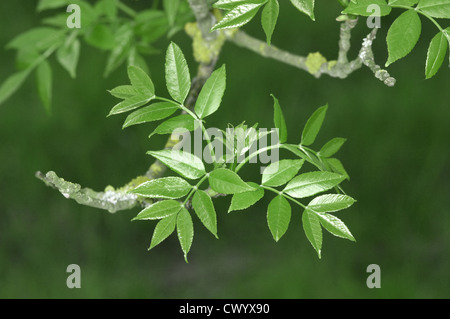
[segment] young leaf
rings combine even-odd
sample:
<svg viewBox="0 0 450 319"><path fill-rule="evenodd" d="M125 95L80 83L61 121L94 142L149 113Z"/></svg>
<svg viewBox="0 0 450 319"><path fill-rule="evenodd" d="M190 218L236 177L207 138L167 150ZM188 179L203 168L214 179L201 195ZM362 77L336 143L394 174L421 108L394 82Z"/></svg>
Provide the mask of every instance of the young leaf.
<svg viewBox="0 0 450 319"><path fill-rule="evenodd" d="M279 5L278 0L269 0L265 6L264 7L262 12L261 21L263 29L266 35L266 39L269 46L271 42L272 35L276 25L279 13Z"/></svg>
<svg viewBox="0 0 450 319"><path fill-rule="evenodd" d="M426 80L434 76L442 65L443 62L446 56L447 50L449 43L444 33L440 31L432 40L429 46L427 56L425 73L426 75Z"/></svg>
<svg viewBox="0 0 450 319"><path fill-rule="evenodd" d="M255 190L241 193L234 194L232 198L230 207L229 208L228 212L239 210L243 210L253 205L261 199L264 195L264 189L260 187L256 183L250 182L248 184L253 187L255 187Z"/></svg>
<svg viewBox="0 0 450 319"><path fill-rule="evenodd" d="M216 214L213 203L209 195L205 191L201 190L197 190L194 195L192 199L192 206L195 212L205 227L218 239L217 232L217 219Z"/></svg>
<svg viewBox="0 0 450 319"><path fill-rule="evenodd" d="M155 134L172 134L176 130L182 130L193 131L195 128L195 121L190 114L182 114L171 118L165 121L156 127L154 131L150 134L149 138Z"/></svg>
<svg viewBox="0 0 450 319"><path fill-rule="evenodd" d="M145 107L138 110L130 114L126 119L123 125L123 128L130 127L128 126L139 124L160 120L166 118L174 113L178 108L174 104L167 102L158 102Z"/></svg>
<svg viewBox="0 0 450 319"><path fill-rule="evenodd" d="M336 137L338 138L334 138L325 144L321 149L318 154L323 157L330 157L332 156L339 151L342 146L346 141L346 139L344 138Z"/></svg>
<svg viewBox="0 0 450 319"><path fill-rule="evenodd" d="M188 194L192 187L188 182L183 179L179 177L164 177L162 178L154 179L141 184L131 191L131 193L150 198L156 198L175 199L180 198Z"/></svg>
<svg viewBox="0 0 450 319"><path fill-rule="evenodd" d="M15 49L19 50L23 49L29 51L27 50L32 50L43 51L49 48L56 43L62 39L63 35L61 31L54 28L44 27L37 27L20 34L8 43L6 46L7 49Z"/></svg>
<svg viewBox="0 0 450 319"><path fill-rule="evenodd" d="M30 72L28 69L13 74L2 83L0 87L0 104L4 102L6 100L15 92L16 92L23 83L28 76Z"/></svg>
<svg viewBox="0 0 450 319"><path fill-rule="evenodd" d="M338 185L345 179L345 176L340 175L335 173L327 172L322 172L316 171L302 174L296 177L289 182L286 186L283 192L293 197L298 198L302 198L314 195L321 192L328 190Z"/></svg>
<svg viewBox="0 0 450 319"><path fill-rule="evenodd" d="M277 195L269 204L267 214L267 219L269 228L272 234L275 241L279 241L279 240L284 234L287 230L290 222L291 216L291 207L288 201L281 195Z"/></svg>
<svg viewBox="0 0 450 319"><path fill-rule="evenodd" d="M135 217L131 220L152 220L161 219L178 213L182 207L181 203L175 200L165 200L156 202L144 209Z"/></svg>
<svg viewBox="0 0 450 319"><path fill-rule="evenodd" d="M321 258L322 240L322 231L319 219L316 214L306 209L305 209L302 215L302 222L304 231L308 239L317 253L319 258Z"/></svg>
<svg viewBox="0 0 450 319"><path fill-rule="evenodd" d="M201 120L202 119L215 112L219 107L223 97L226 86L226 74L225 65L224 65L213 72L206 82L201 90L199 95L195 104L195 112Z"/></svg>
<svg viewBox="0 0 450 319"><path fill-rule="evenodd" d="M327 111L328 105L324 105L316 110L311 116L308 120L302 132L301 145L307 146L311 145L315 141L316 137L319 132L325 117Z"/></svg>
<svg viewBox="0 0 450 319"><path fill-rule="evenodd" d="M44 60L36 69L36 75L37 85L39 96L48 114L51 112L52 85L52 70L50 65L48 61Z"/></svg>
<svg viewBox="0 0 450 319"><path fill-rule="evenodd" d="M175 214L170 216L169 216L162 219L158 222L154 230L153 236L152 237L150 247L149 246L148 251L163 241L169 236L172 234L175 229L175 227L177 219L177 215Z"/></svg>
<svg viewBox="0 0 450 319"><path fill-rule="evenodd" d="M69 44L61 46L56 52L56 56L58 61L64 69L66 69L72 78L76 78L76 70L78 62L80 51L80 43L78 39L76 39Z"/></svg>
<svg viewBox="0 0 450 319"><path fill-rule="evenodd" d="M177 226L176 224L177 230L178 238L183 252L186 263L187 263L187 255L190 250L192 244L194 233L193 224L192 219L187 209L183 207L178 214L177 219Z"/></svg>
<svg viewBox="0 0 450 319"><path fill-rule="evenodd" d="M256 189L245 182L234 172L228 169L223 168L219 168L211 172L209 176L209 183L212 189L217 192L223 194L233 194L246 192L255 190Z"/></svg>
<svg viewBox="0 0 450 319"><path fill-rule="evenodd" d="M333 212L345 209L351 206L355 201L352 197L346 195L336 194L325 194L327 195L322 195L315 198L308 204L307 208L315 212L320 213L329 212Z"/></svg>
<svg viewBox="0 0 450 319"><path fill-rule="evenodd" d="M154 157L162 162L171 169L184 177L188 179L197 179L201 177L206 174L204 165L202 161L196 156L190 153L179 150L171 149L173 150L167 149L159 151L150 151L146 153Z"/></svg>
<svg viewBox="0 0 450 319"><path fill-rule="evenodd" d="M318 213L317 215L319 219L322 226L328 231L335 236L351 240L352 241L356 241L355 239L345 224L338 218L332 215L325 213Z"/></svg>
<svg viewBox="0 0 450 319"><path fill-rule="evenodd" d="M262 184L268 186L276 187L284 184L291 180L298 172L302 166L305 160L293 160L285 159L271 164L264 169L262 176Z"/></svg>
<svg viewBox="0 0 450 319"><path fill-rule="evenodd" d="M143 70L138 67L131 65L128 68L128 76L130 80L133 87L140 93L148 96L151 97L155 95L155 90L154 85L150 78Z"/></svg>
<svg viewBox="0 0 450 319"><path fill-rule="evenodd" d="M191 87L191 81L188 66L182 51L176 44L172 42L169 46L166 53L165 75L166 79L166 83L169 93L173 99L180 103L184 103L187 96Z"/></svg>
<svg viewBox="0 0 450 319"><path fill-rule="evenodd" d="M417 12L413 10L407 10L398 17L392 24L388 31L387 37L387 41L389 57L386 63L386 67L409 54L415 46L419 39L421 32L421 21Z"/></svg>
<svg viewBox="0 0 450 319"><path fill-rule="evenodd" d="M135 88L134 88L130 85L121 85L109 91L111 95L118 98L125 99L129 98L138 94L138 93Z"/></svg>
<svg viewBox="0 0 450 319"><path fill-rule="evenodd" d="M377 5L380 9L380 16L385 16L391 13L392 7L388 6L385 0L352 0L347 7L342 13L347 14L357 15L364 16L369 16L373 14L373 11L367 9L372 5Z"/></svg>
<svg viewBox="0 0 450 319"><path fill-rule="evenodd" d="M282 144L286 142L287 140L287 128L284 116L281 109L279 102L275 96L271 95L273 97L274 103L274 122L275 128L279 129L278 130L279 138L279 143Z"/></svg>
<svg viewBox="0 0 450 319"><path fill-rule="evenodd" d="M307 15L314 21L315 21L314 10L314 0L290 0L293 5L301 12L306 14Z"/></svg>
<svg viewBox="0 0 450 319"><path fill-rule="evenodd" d="M259 9L263 4L267 2L267 0L263 1L256 1L256 3L246 3L234 8L225 15L210 31L225 29L230 28L237 28L242 26L249 22L255 16Z"/></svg>
<svg viewBox="0 0 450 319"><path fill-rule="evenodd" d="M447 0L420 0L419 4L418 4L417 8L423 12L435 18L439 18L450 19L450 2Z"/></svg>
<svg viewBox="0 0 450 319"><path fill-rule="evenodd" d="M139 94L128 98L121 102L117 104L113 107L108 115L109 116L118 114L130 111L142 106L143 106L148 103L154 98L147 95Z"/></svg>

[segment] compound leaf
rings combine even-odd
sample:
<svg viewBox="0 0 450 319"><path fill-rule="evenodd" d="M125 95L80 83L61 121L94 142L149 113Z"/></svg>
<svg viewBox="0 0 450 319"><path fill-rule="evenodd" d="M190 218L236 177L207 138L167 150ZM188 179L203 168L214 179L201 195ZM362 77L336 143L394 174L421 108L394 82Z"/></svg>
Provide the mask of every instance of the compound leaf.
<svg viewBox="0 0 450 319"><path fill-rule="evenodd" d="M426 65L425 72L427 80L428 79L434 76L442 65L444 60L446 56L447 50L449 43L444 33L440 32L435 36L433 38L429 46L427 54Z"/></svg>
<svg viewBox="0 0 450 319"><path fill-rule="evenodd" d="M417 7L419 9L423 12L435 18L439 18L450 19L450 2L447 0L420 0L420 1Z"/></svg>
<svg viewBox="0 0 450 319"><path fill-rule="evenodd" d="M150 96L151 97L155 95L155 90L154 85L149 76L140 68L136 66L132 65L129 65L131 66L128 66L128 76L131 82L131 84L139 93Z"/></svg>
<svg viewBox="0 0 450 319"><path fill-rule="evenodd" d="M322 226L328 231L335 236L351 240L352 241L356 241L355 239L345 224L338 218L332 215L325 213L318 213L317 215L319 219Z"/></svg>
<svg viewBox="0 0 450 319"><path fill-rule="evenodd" d="M308 204L307 208L315 212L320 213L329 212L333 212L345 209L351 206L355 201L353 198L347 195L337 194L325 194L315 198Z"/></svg>
<svg viewBox="0 0 450 319"><path fill-rule="evenodd" d="M237 28L242 26L249 22L255 16L259 9L267 0L263 1L257 1L254 3L245 3L234 8L227 13L211 30L211 31L229 28Z"/></svg>
<svg viewBox="0 0 450 319"><path fill-rule="evenodd" d="M305 209L302 215L302 223L304 231L308 239L317 253L319 258L321 258L322 240L323 239L322 230L320 225L320 221L317 215L309 210Z"/></svg>
<svg viewBox="0 0 450 319"><path fill-rule="evenodd" d="M178 108L174 104L167 102L158 102L142 108L130 114L126 119L123 125L123 128L130 127L128 126L139 124L160 120L166 118L174 113Z"/></svg>
<svg viewBox="0 0 450 319"><path fill-rule="evenodd" d="M342 146L346 141L346 139L344 138L336 137L331 140L324 145L321 149L318 154L323 157L330 157L332 156L339 151Z"/></svg>
<svg viewBox="0 0 450 319"><path fill-rule="evenodd" d="M277 21L279 13L279 5L278 0L269 0L265 6L264 7L262 11L261 21L263 29L266 35L266 39L269 46L271 44L271 40Z"/></svg>

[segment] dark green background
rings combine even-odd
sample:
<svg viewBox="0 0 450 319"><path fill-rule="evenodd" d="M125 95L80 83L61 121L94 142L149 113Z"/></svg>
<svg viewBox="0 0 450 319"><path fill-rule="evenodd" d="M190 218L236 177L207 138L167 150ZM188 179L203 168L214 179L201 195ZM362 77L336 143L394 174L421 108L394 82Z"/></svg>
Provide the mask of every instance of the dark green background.
<svg viewBox="0 0 450 319"><path fill-rule="evenodd" d="M127 82L125 67L120 68L105 80L102 76L106 54L83 45L77 79L72 80L52 57L54 76L53 115L47 116L38 99L33 75L15 95L0 107L0 297L7 298L312 298L450 298L450 165L449 161L450 113L449 70L446 63L434 79L424 81L424 69L427 47L437 28L423 19L423 32L419 44L409 56L393 64L388 70L399 80L394 88L386 87L365 67L343 80L326 77L317 80L303 71L263 58L230 43L226 44L219 62L227 64L227 90L220 110L208 119L208 125L223 128L229 123L259 123L263 127L272 127L272 93L278 97L285 113L291 143L299 142L302 128L308 116L318 107L329 102L329 111L315 148L336 136L346 137L348 141L339 154L351 177L342 187L359 202L339 215L357 239L355 243L324 234L323 256L320 261L304 235L301 225L301 211L295 207L288 232L278 243L274 242L266 223L266 209L270 196L248 211L226 214L230 198L217 200L219 240L214 239L196 218L194 242L186 265L175 235L147 253L155 222L129 222L139 210L111 214L79 205L47 187L33 176L35 172L53 170L67 179L101 191L107 184L119 186L145 171L153 159L144 152L163 148L164 137L147 140L152 124L122 129L123 116L105 117L116 101L106 90ZM318 0L315 24L282 0L280 18L273 39L275 45L299 54L320 51L330 59L336 58L339 24L333 19L339 14L339 5ZM1 48L16 35L38 25L44 14L35 14L35 0L0 1L0 44ZM162 54L147 59L159 95L166 95L164 80L164 58ZM387 58L385 37L393 16L383 21L375 46L377 63L383 65ZM14 52L1 49L0 54L0 82L14 72ZM66 267L73 263L81 266L81 289L68 289ZM368 289L366 266L377 263L381 268L381 289ZM189 60L192 76L196 67L192 57L189 40L183 32L171 39L180 45ZM369 31L362 20L353 34L351 57L356 55L362 39ZM264 38L258 18L244 29L255 37ZM145 1L128 2L137 9L145 6ZM165 39L159 45L163 52L170 41ZM257 181L258 175L249 173L247 177Z"/></svg>

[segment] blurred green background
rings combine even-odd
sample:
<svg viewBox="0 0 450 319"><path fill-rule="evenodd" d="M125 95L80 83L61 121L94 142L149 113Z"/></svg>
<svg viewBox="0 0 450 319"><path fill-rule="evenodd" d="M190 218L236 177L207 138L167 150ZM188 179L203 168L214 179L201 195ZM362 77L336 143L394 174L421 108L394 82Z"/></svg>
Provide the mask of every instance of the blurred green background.
<svg viewBox="0 0 450 319"><path fill-rule="evenodd" d="M227 64L227 90L220 110L209 119L208 125L223 128L229 123L259 123L261 127L272 127L272 93L278 97L285 113L291 143L299 142L302 128L308 116L318 107L328 102L330 107L315 149L336 135L349 139L339 154L351 177L342 187L359 202L339 215L357 239L356 244L324 233L323 257L320 261L304 235L301 225L301 211L295 208L288 231L279 243L274 242L266 223L266 209L270 196L248 211L226 214L230 197L217 199L219 241L194 218L196 232L187 265L184 260L175 235L147 253L155 222L129 222L139 210L110 214L100 210L81 206L63 196L34 177L34 172L53 170L66 179L100 191L108 184L119 186L145 171L153 160L144 152L163 148L165 137L146 138L153 124L121 129L123 116L105 117L116 101L106 90L127 82L124 66L105 79L102 75L107 55L83 45L77 79L72 80L52 57L54 76L53 115L47 116L39 101L33 75L16 94L0 107L0 297L5 298L450 298L450 163L449 159L450 117L450 71L445 65L433 79L424 81L424 68L428 44L437 29L424 19L421 41L411 54L388 68L398 82L394 88L387 88L365 67L344 80L327 77L316 79L304 72L271 60L265 59L230 43L226 44L218 65ZM282 0L280 18L273 37L274 45L302 55L320 50L329 59L336 59L339 25L335 20L340 10L337 2L318 1L315 24ZM35 13L36 0L0 1L0 44L1 48L16 35L38 25L44 14ZM158 92L165 96L164 57L162 53L147 59ZM374 45L377 63L383 65L387 58L385 36L393 17L387 17ZM0 53L0 82L14 72L15 52L2 49ZM68 289L66 267L73 263L81 266L81 289ZM369 289L366 285L368 264L378 264L381 268L381 289ZM189 38L181 31L172 40L179 44L188 58L193 76L196 67L192 57ZM362 20L353 34L351 58L357 54L362 39L369 31ZM256 37L265 38L258 18L244 29ZM127 1L136 9L148 6L147 1ZM247 174L247 178L258 181L255 169ZM170 40L165 39L158 44L163 52Z"/></svg>

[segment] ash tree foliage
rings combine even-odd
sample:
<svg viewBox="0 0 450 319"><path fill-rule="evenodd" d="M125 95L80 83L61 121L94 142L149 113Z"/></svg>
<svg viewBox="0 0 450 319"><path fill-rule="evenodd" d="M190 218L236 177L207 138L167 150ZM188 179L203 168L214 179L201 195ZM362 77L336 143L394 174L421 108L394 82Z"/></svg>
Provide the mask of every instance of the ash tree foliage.
<svg viewBox="0 0 450 319"><path fill-rule="evenodd" d="M37 5L37 12L47 12L41 26L26 31L10 41L5 48L17 50L16 63L17 70L0 85L0 104L5 101L34 73L38 94L47 112L51 112L52 88L54 62L66 70L71 78L75 78L82 47L87 45L108 53L104 71L105 78L118 69L126 70L130 82L108 91L120 101L112 107L108 116L124 116L123 129L138 125L154 126L149 131L149 138L156 134L169 136L166 145L157 145L146 153L155 160L145 173L119 188L109 186L99 192L62 179L55 172L35 173L44 183L80 204L115 212L140 207L134 221L156 221L149 250L173 234L177 236L186 261L194 239L194 229L201 225L215 237L219 237L218 221L225 213L216 209L214 202L217 197L226 196L230 197L228 213L234 214L245 211L265 197L271 199L265 211L268 228L275 241L280 240L289 228L302 229L320 259L322 250L322 233L324 229L335 236L354 241L354 236L339 217L339 212L355 204L355 199L345 193L340 183L350 179L342 163L335 155L347 140L340 137L332 138L317 151L312 148L326 116L328 105L320 106L304 123L303 129L296 138L288 138L286 124L280 102L273 94L273 130L258 129L258 125L248 126L245 122L222 130L222 136L211 135L207 122L221 106L226 89L226 65L217 66L222 47L229 42L267 58L291 65L318 78L324 74L342 80L365 65L386 86L394 86L396 81L388 72L377 64L372 48L378 28L374 28L361 42L361 47L355 59L349 59L352 30L367 17L397 15L387 32L388 66L409 54L420 39L423 21L427 20L439 30L431 40L425 64L425 78L432 78L444 63L450 41L450 28L446 28L450 14L450 1L443 0L338 0L342 10L336 12L339 33L337 58L330 60L317 51L303 56L273 46L280 9L300 11L299 19L305 17L315 21L315 0L168 0L148 2L147 9L138 12L118 0L100 0L93 2L78 0L40 0ZM251 165L261 154L279 149L295 158L281 158L265 167L259 180L243 180L241 170ZM198 65L196 74L191 74L182 49L172 42L167 48L157 48L157 40L168 38L183 30L192 40L193 55ZM165 79L169 96L160 96L150 77L146 60L165 51ZM206 152L200 155L190 149L184 139L188 133L201 132ZM249 36L242 28L254 18L259 16L265 41ZM80 10L80 28L68 28L69 19L77 19L67 11L74 3ZM275 137L276 143L257 149L255 145L270 137ZM301 214L302 225L291 225L292 214ZM215 154L219 146L226 148L226 154ZM229 128L238 134L227 135ZM165 174L168 168L171 172L170 177Z"/></svg>

